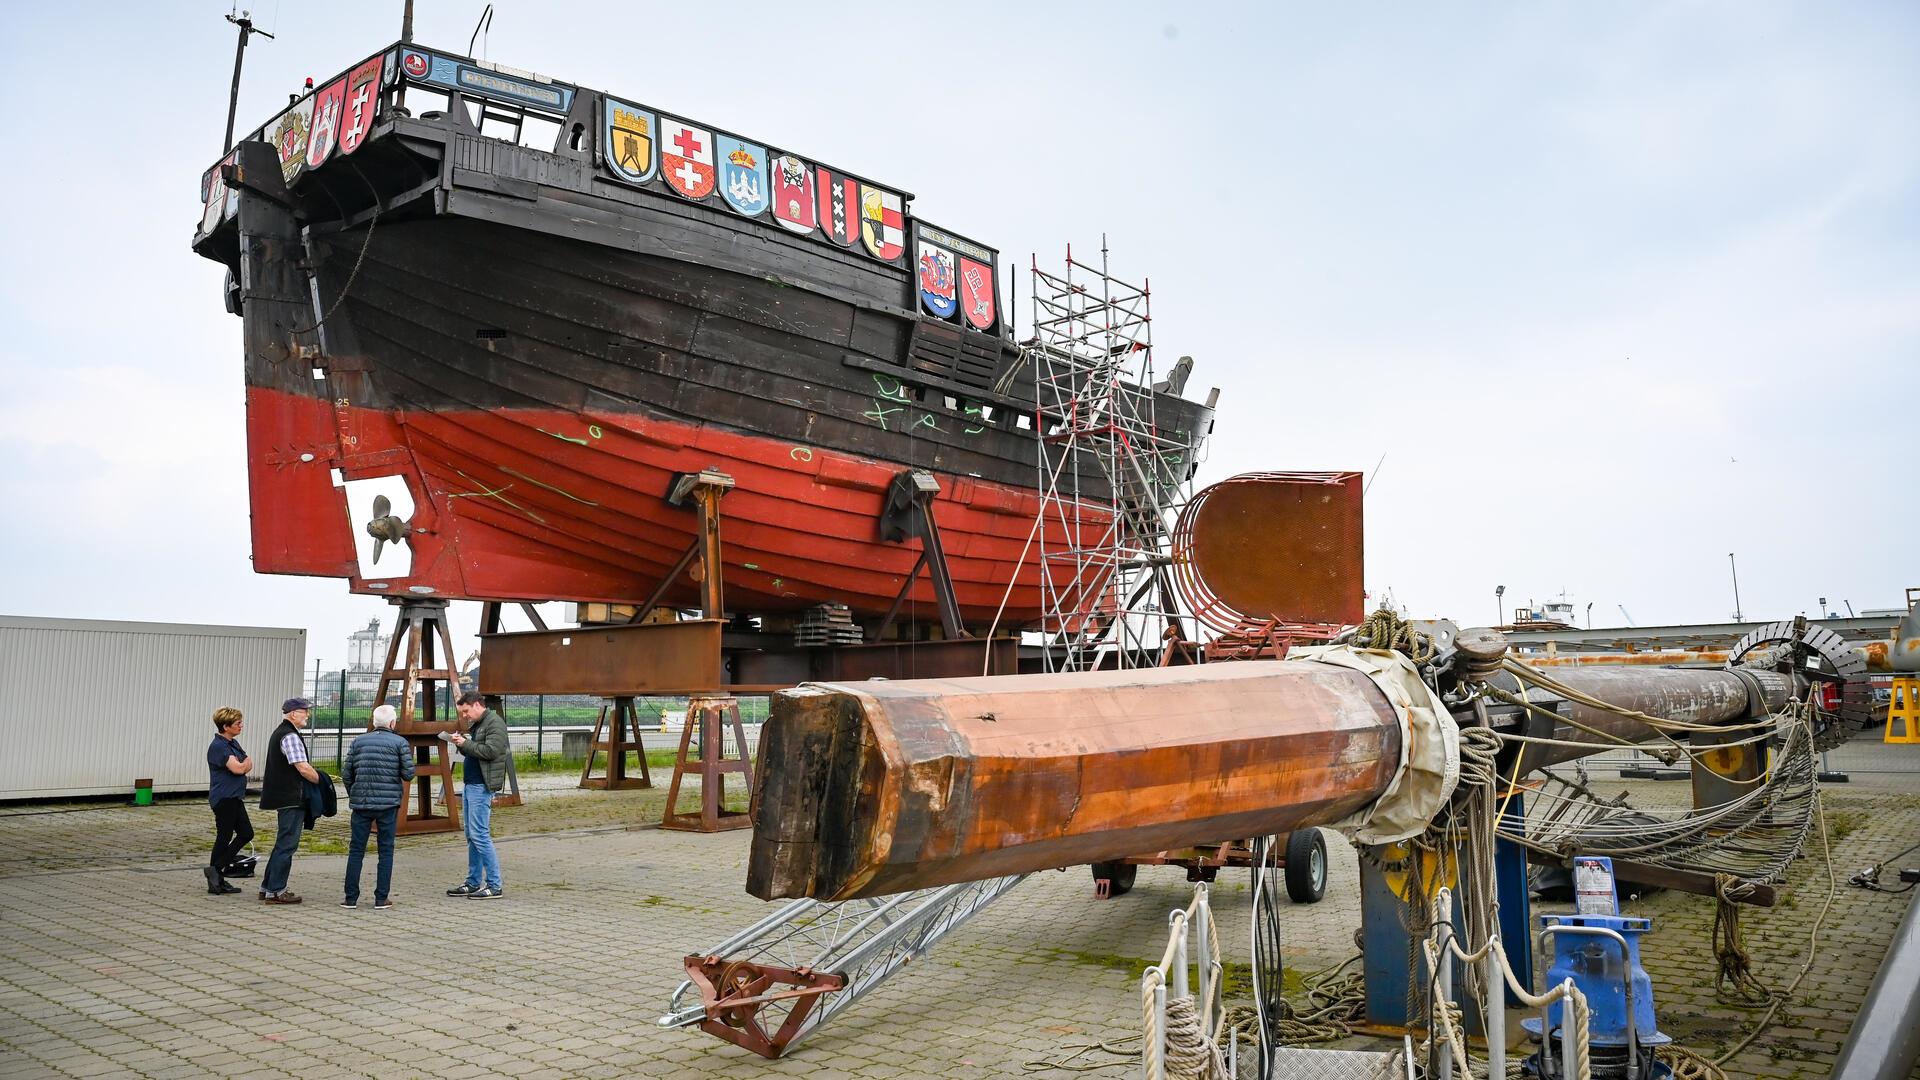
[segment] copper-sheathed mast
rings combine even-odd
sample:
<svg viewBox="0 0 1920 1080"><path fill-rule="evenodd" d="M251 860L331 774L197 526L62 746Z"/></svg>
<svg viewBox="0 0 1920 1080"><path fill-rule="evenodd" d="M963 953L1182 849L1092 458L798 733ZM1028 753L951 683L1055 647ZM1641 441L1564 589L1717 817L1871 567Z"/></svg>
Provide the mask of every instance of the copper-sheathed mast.
<svg viewBox="0 0 1920 1080"><path fill-rule="evenodd" d="M762 742L747 890L757 896L844 900L1125 857L1145 852L1282 832L1337 821L1381 796L1399 763L1401 728L1386 697L1362 672L1318 663L1257 661L1129 671L806 686L777 696ZM1720 725L1782 706L1791 681L1779 673L1635 668L1556 671L1563 685L1613 705L1673 720ZM1526 769L1591 753L1609 738L1643 742L1655 732L1640 720L1533 691L1530 699L1569 718L1547 729L1561 744L1533 744ZM1517 692L1509 675L1493 681Z"/></svg>
<svg viewBox="0 0 1920 1080"><path fill-rule="evenodd" d="M1247 662L1166 669L810 686L778 696L762 740L747 891L764 899L805 896L842 900L1104 860L1181 846L1278 833L1337 820L1379 797L1399 764L1401 729L1386 696L1361 672L1313 663Z"/></svg>

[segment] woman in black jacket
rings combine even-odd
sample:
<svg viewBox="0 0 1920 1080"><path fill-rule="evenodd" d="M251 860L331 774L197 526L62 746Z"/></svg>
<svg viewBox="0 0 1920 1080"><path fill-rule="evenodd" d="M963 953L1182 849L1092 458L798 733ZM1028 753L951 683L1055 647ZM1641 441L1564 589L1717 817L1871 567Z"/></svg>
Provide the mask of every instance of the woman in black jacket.
<svg viewBox="0 0 1920 1080"><path fill-rule="evenodd" d="M241 710L224 706L215 711L212 719L217 732L207 751L210 784L209 799L216 823L216 840L209 865L205 870L209 893L217 896L242 891L225 880L222 872L253 839L254 831L243 802L248 774L252 767L251 759L236 740L245 725Z"/></svg>

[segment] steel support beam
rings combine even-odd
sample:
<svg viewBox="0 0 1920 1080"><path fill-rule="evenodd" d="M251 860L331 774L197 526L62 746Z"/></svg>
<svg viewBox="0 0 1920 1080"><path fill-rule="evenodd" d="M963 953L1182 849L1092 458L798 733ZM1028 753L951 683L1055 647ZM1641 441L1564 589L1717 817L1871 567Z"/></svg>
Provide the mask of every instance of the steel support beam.
<svg viewBox="0 0 1920 1080"><path fill-rule="evenodd" d="M1583 649L1728 649L1743 635L1767 625L1764 621L1733 623L1580 629L1526 630L1503 631L1516 647L1543 647L1552 641L1562 653ZM1830 630L1849 642L1861 642L1888 638L1899 620L1898 616L1875 616L1843 619L1811 620L1812 625Z"/></svg>

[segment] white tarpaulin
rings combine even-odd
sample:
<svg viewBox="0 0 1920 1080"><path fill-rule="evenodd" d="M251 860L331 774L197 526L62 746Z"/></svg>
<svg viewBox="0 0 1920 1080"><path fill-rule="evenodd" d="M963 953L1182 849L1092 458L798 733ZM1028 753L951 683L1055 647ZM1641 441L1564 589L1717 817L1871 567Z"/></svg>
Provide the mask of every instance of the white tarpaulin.
<svg viewBox="0 0 1920 1080"><path fill-rule="evenodd" d="M1293 648L1287 661L1326 663L1358 670L1368 675L1389 699L1402 723L1400 766L1383 794L1371 805L1330 826L1362 844L1383 844L1407 839L1422 833L1449 799L1459 779L1459 734L1457 725L1434 691L1422 680L1415 665L1400 653L1336 645Z"/></svg>

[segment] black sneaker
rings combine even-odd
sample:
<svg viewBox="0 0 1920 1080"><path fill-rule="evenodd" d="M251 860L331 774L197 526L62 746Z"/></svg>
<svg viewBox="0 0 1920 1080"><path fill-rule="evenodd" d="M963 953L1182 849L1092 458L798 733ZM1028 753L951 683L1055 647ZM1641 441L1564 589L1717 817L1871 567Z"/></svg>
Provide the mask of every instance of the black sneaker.
<svg viewBox="0 0 1920 1080"><path fill-rule="evenodd" d="M343 900L339 906L346 909L357 909L359 905L357 900Z"/></svg>
<svg viewBox="0 0 1920 1080"><path fill-rule="evenodd" d="M446 890L446 895L453 897L467 897L479 891L479 887L474 886L463 883L457 887Z"/></svg>
<svg viewBox="0 0 1920 1080"><path fill-rule="evenodd" d="M376 901L374 905L374 910L387 910L393 908L396 903L390 898L388 899Z"/></svg>
<svg viewBox="0 0 1920 1080"><path fill-rule="evenodd" d="M503 898L504 890L487 887L483 887L467 893L469 899L492 899Z"/></svg>

